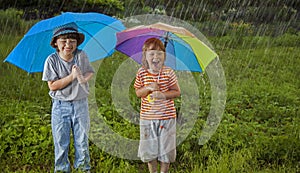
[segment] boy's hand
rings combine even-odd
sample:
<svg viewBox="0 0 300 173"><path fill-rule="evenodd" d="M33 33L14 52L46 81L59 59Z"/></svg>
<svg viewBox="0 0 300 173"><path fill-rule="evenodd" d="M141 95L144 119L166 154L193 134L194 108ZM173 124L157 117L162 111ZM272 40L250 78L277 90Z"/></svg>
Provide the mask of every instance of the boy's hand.
<svg viewBox="0 0 300 173"><path fill-rule="evenodd" d="M73 65L72 68L71 74L73 79L77 78L78 74L79 76L79 71L77 69L79 68L75 65Z"/></svg>
<svg viewBox="0 0 300 173"><path fill-rule="evenodd" d="M73 65L71 74L72 74L73 81L76 77L78 79L79 78L83 78L82 73L79 67L75 65Z"/></svg>
<svg viewBox="0 0 300 173"><path fill-rule="evenodd" d="M75 65L73 66L74 72L74 74L80 84L85 83L86 83L86 80L83 75L79 67Z"/></svg>

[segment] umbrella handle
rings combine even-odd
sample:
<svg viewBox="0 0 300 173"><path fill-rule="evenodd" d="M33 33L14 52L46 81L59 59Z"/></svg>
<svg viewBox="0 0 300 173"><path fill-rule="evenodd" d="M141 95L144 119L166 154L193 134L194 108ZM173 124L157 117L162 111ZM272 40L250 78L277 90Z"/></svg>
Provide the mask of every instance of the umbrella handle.
<svg viewBox="0 0 300 173"><path fill-rule="evenodd" d="M76 53L75 52L74 61L74 63L79 69L80 67L78 63L78 60L79 56L75 56L78 54ZM84 91L84 92L89 93L89 92L86 87L85 83L79 83L79 84Z"/></svg>
<svg viewBox="0 0 300 173"><path fill-rule="evenodd" d="M164 47L166 48L168 41L169 40L165 40L164 43Z"/></svg>
<svg viewBox="0 0 300 173"><path fill-rule="evenodd" d="M164 43L165 49L167 45L169 40L169 32L167 32L165 38L163 39L165 39Z"/></svg>
<svg viewBox="0 0 300 173"><path fill-rule="evenodd" d="M78 59L77 48L76 51L74 53L74 61L75 65L79 67L78 63Z"/></svg>

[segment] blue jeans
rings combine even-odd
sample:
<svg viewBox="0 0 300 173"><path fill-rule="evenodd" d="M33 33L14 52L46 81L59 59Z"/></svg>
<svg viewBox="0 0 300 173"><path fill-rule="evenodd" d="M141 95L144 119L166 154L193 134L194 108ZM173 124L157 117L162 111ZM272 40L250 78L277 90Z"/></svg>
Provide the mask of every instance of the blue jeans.
<svg viewBox="0 0 300 173"><path fill-rule="evenodd" d="M65 172L71 172L70 163L68 157L69 148L70 142L70 137L71 129L73 134L75 153L75 157L74 168L82 170L90 170L90 159L88 146L88 134L90 126L89 114L88 109L88 103L87 98L79 100L71 101L62 101L53 99L51 124L55 150L55 168L54 172L60 171Z"/></svg>

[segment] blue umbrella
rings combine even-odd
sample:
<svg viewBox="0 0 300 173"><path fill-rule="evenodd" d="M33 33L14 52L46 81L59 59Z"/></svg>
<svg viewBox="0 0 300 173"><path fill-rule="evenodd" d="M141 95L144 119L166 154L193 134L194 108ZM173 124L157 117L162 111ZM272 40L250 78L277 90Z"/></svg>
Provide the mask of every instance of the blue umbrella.
<svg viewBox="0 0 300 173"><path fill-rule="evenodd" d="M26 71L30 73L37 72L42 72L45 60L52 53L56 50L50 46L50 43L52 36L53 29L59 26L65 25L69 23L75 23L78 27L78 31L85 35L85 41L78 47L86 52L91 62L104 58L111 55L115 50L114 50L116 43L116 38L115 34L125 29L125 27L122 22L112 17L103 14L97 13L80 13L66 12L58 16L41 21L35 24L25 35L4 61L9 62Z"/></svg>

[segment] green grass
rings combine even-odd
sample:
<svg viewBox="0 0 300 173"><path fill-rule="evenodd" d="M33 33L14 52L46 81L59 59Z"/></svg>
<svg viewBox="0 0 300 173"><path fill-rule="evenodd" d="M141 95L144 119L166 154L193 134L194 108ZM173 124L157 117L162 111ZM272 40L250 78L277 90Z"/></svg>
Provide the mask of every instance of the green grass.
<svg viewBox="0 0 300 173"><path fill-rule="evenodd" d="M218 54L225 72L227 88L227 101L223 119L216 132L206 145L199 146L197 142L206 116L200 115L193 129L185 141L177 147L177 161L171 165L171 172L232 173L248 172L265 173L278 172L287 173L300 171L300 119L299 115L300 95L300 82L299 78L300 50L293 42L299 40L299 35L286 35L279 37L249 37L230 42L230 37L211 38ZM0 63L0 110L1 114L0 125L1 130L0 137L0 166L3 172L53 172L53 144L50 125L50 116L51 102L49 97L47 84L41 80L41 73L30 75L14 66L8 63ZM123 136L128 136L138 140L138 128L121 117L112 104L110 86L115 71L126 58L120 54L116 54L111 57L101 61L101 67L96 77L95 92L99 115L103 116L112 129ZM94 172L147 172L147 166L140 161L123 159L110 155L91 142L90 146L91 162ZM0 38L0 60L2 61L22 37L3 34ZM208 103L203 105L201 113L206 114L209 110L210 96L202 97L201 103ZM139 107L138 99L132 96L132 106ZM74 148L71 147L70 159L72 163ZM203 91L203 86L199 86L199 91ZM206 90L210 85L206 82ZM208 76L204 75L204 81Z"/></svg>

